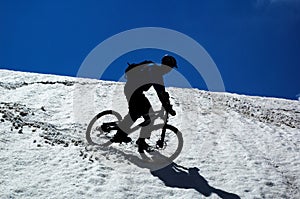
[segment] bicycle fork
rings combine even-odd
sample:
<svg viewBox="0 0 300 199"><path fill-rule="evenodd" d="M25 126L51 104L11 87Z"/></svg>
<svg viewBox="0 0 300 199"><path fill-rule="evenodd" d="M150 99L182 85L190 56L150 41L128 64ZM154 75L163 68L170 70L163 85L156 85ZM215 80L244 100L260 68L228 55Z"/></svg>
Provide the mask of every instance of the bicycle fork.
<svg viewBox="0 0 300 199"><path fill-rule="evenodd" d="M164 146L165 141L166 127L168 120L168 114L167 112L166 119L166 120L164 125L162 129L161 137L160 138L156 143L156 148L163 148Z"/></svg>

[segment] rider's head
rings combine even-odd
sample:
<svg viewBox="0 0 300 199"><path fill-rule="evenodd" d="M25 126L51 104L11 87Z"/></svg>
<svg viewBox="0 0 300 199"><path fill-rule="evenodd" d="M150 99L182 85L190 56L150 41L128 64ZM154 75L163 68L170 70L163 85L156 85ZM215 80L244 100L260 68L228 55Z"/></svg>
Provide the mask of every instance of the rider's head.
<svg viewBox="0 0 300 199"><path fill-rule="evenodd" d="M167 73L171 71L174 67L177 68L178 68L177 66L177 62L175 58L174 57L169 55L166 55L162 58L161 63L164 67L165 73Z"/></svg>

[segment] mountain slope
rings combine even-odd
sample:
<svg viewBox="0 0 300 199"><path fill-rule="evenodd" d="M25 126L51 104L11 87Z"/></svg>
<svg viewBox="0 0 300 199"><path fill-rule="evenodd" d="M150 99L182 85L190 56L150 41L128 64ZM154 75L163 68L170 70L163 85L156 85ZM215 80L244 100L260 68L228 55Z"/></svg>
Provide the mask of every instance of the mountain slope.
<svg viewBox="0 0 300 199"><path fill-rule="evenodd" d="M145 164L134 147L120 146L116 145L112 148L95 150L86 144L85 131L88 123L96 113L108 109L116 110L124 116L127 111L126 99L123 95L123 83L112 82L0 70L0 147L1 157L0 198L169 198L300 198L300 181L298 177L300 173L300 107L298 101L271 98L253 97L224 93L214 93L192 89L167 88L177 115L170 118L170 123L178 128L183 134L184 144L182 152L172 164L159 170L152 170L149 164ZM152 100L154 108L159 108L160 104L153 90L146 94Z"/></svg>

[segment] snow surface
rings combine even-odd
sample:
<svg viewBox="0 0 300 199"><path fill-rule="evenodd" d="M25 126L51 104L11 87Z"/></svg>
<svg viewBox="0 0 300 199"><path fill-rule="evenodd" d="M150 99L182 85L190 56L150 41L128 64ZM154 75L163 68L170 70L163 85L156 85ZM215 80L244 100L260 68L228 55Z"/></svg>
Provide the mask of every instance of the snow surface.
<svg viewBox="0 0 300 199"><path fill-rule="evenodd" d="M106 149L92 149L85 140L85 131L88 123L96 113L108 109L116 110L124 116L127 111L126 100L123 94L123 83L19 72L0 70L0 163L0 198L228 198L300 198L300 105L298 101L270 98L243 96L235 94L206 92L195 89L168 88L177 116L170 118L170 124L177 127L183 134L184 144L182 152L172 164L159 170L153 170L142 159L136 148L116 144ZM155 108L161 106L155 95L151 90L148 94ZM91 99L94 103L85 103Z"/></svg>

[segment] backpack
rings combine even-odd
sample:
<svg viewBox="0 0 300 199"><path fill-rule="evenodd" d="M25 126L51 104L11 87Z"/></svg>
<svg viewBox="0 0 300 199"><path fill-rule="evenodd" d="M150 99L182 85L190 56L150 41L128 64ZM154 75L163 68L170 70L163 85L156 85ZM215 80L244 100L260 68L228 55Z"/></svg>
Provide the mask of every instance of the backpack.
<svg viewBox="0 0 300 199"><path fill-rule="evenodd" d="M146 60L144 61L143 61L139 63L133 63L131 64L127 63L128 65L126 69L125 70L125 74L132 69L138 66L151 63L155 63L152 61Z"/></svg>

